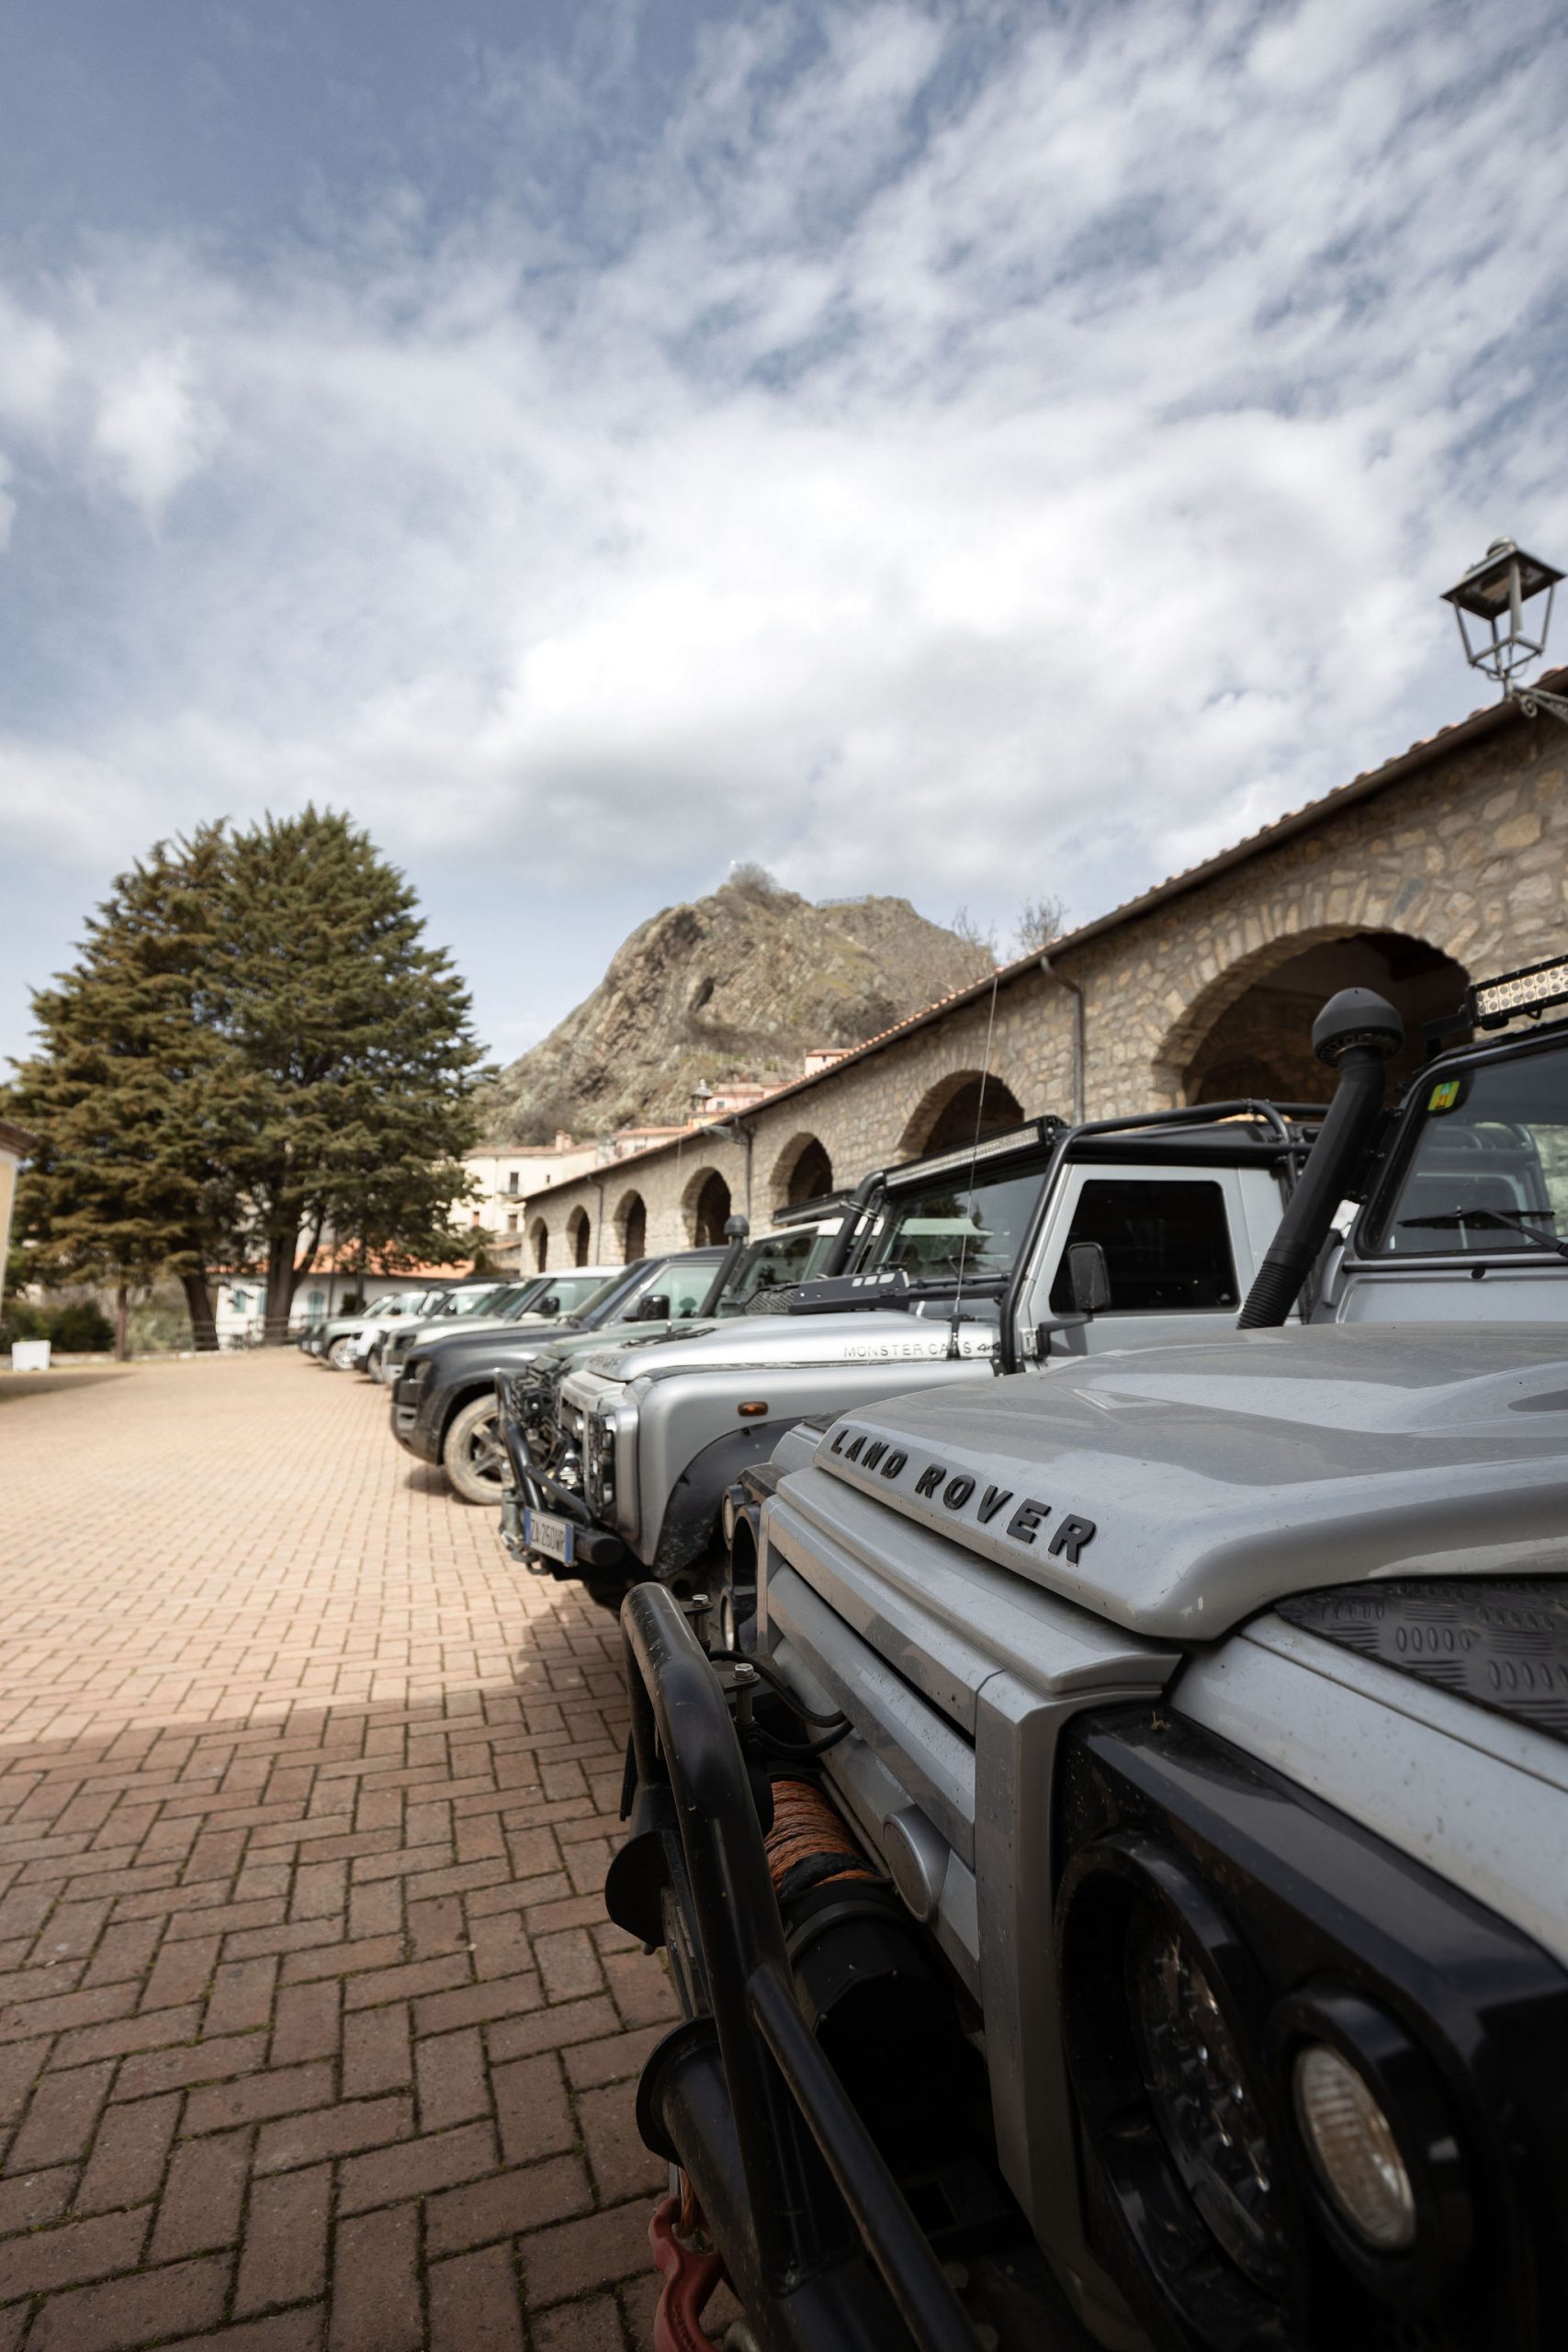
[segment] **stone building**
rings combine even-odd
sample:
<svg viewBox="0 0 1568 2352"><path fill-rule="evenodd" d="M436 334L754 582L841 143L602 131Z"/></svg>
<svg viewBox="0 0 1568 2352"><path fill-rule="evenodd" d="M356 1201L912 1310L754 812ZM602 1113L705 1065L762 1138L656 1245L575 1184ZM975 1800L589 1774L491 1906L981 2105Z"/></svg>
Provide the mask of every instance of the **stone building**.
<svg viewBox="0 0 1568 2352"><path fill-rule="evenodd" d="M1089 924L858 1046L756 1107L526 1199L522 1214L525 1266L568 1263L578 1251L602 1263L718 1237L733 1208L761 1226L777 1206L855 1182L868 1169L948 1146L1042 1112L1091 1117L1260 1093L1286 1102L1322 1101L1327 1083L1307 1044L1312 1015L1333 990L1354 982L1376 987L1400 1005L1410 1035L1401 1076L1421 1058L1423 1023L1457 1009L1465 982L1562 952L1568 879L1568 739L1555 723L1499 704L1479 712Z"/></svg>

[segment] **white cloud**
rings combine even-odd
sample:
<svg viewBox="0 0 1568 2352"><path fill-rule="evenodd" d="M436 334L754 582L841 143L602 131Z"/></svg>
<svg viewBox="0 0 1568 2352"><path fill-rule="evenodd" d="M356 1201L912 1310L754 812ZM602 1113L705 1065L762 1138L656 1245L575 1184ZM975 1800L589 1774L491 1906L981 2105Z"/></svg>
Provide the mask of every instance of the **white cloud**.
<svg viewBox="0 0 1568 2352"><path fill-rule="evenodd" d="M1135 6L1022 17L889 4L824 10L815 51L793 9L745 11L715 32L657 140L598 168L590 218L604 251L499 200L432 243L422 206L389 186L354 232L243 274L197 254L108 247L53 282L13 283L0 349L0 447L39 526L85 503L118 605L112 653L85 655L81 716L4 746L0 816L11 841L84 863L196 818L324 797L352 808L396 854L483 857L539 881L664 875L755 854L814 891L902 888L941 912L1054 886L1084 915L1377 759L1466 702L1432 594L1501 526L1568 547L1568 493L1557 484L1562 351L1533 338L1562 290L1564 26L1546 8L1516 13L1517 50L1479 73L1472 17L1432 6Z"/></svg>
<svg viewBox="0 0 1568 2352"><path fill-rule="evenodd" d="M151 518L160 514L179 487L209 463L221 436L220 422L194 386L189 350L179 346L147 353L117 381L103 388L93 429L93 443L121 491Z"/></svg>

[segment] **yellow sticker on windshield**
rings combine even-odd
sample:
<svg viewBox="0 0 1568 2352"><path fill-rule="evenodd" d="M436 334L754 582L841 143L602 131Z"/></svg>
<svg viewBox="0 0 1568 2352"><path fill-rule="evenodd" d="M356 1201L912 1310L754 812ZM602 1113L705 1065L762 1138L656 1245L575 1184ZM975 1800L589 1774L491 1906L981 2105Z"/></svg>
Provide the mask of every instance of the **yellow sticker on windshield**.
<svg viewBox="0 0 1568 2352"><path fill-rule="evenodd" d="M1428 1113L1448 1112L1455 1106L1459 1099L1461 1082L1456 1078L1438 1084L1431 1089L1427 1106Z"/></svg>

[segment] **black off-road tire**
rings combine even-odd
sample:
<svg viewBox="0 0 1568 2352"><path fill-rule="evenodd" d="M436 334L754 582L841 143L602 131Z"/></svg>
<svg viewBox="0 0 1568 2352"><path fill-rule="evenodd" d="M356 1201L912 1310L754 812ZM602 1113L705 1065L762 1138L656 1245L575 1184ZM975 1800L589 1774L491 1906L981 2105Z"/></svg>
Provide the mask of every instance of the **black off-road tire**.
<svg viewBox="0 0 1568 2352"><path fill-rule="evenodd" d="M448 1426L442 1446L442 1467L454 1492L467 1503L499 1507L504 1482L505 1455L498 1435L498 1405L493 1393L475 1397L458 1410Z"/></svg>
<svg viewBox="0 0 1568 2352"><path fill-rule="evenodd" d="M330 1368L341 1372L352 1369L352 1334L339 1334L325 1350L323 1360Z"/></svg>

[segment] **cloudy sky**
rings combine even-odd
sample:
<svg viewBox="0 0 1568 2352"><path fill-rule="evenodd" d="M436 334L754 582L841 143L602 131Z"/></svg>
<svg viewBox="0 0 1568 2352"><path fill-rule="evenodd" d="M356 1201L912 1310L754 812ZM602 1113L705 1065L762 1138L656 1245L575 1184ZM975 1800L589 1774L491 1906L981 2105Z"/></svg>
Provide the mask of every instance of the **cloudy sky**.
<svg viewBox="0 0 1568 2352"><path fill-rule="evenodd" d="M942 920L961 902L1004 931L1026 892L1055 892L1084 920L1456 716L1477 700L1436 593L1504 528L1564 560L1568 15L1547 0L1482 12L1436 0L1190 5L1179 0L0 0L0 1053L24 1044L28 989L56 967L116 866L172 829L322 800L351 810L409 871L473 984L487 1042L516 1052L586 991L631 923L754 857L813 897L891 889Z"/></svg>

